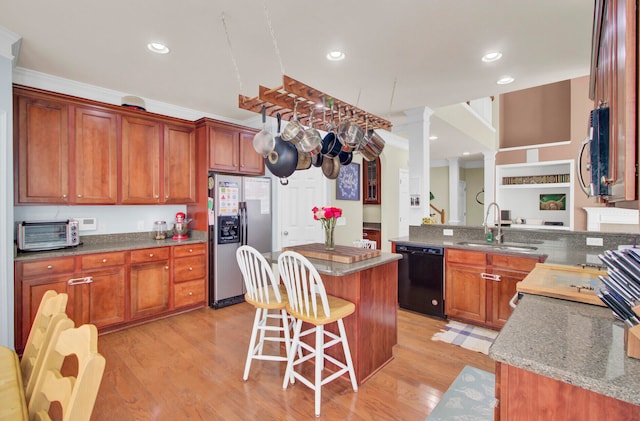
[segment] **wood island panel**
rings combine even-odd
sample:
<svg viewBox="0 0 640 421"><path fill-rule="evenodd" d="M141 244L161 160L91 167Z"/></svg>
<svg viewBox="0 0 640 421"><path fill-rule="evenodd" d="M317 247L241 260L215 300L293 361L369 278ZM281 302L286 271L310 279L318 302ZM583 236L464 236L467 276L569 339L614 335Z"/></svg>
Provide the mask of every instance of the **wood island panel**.
<svg viewBox="0 0 640 421"><path fill-rule="evenodd" d="M363 383L385 365L393 359L392 348L397 342L397 260L388 263L343 276L321 275L327 294L336 296L353 302L356 307L355 313L345 318L344 322L358 385ZM339 359L343 358L342 350L335 347L327 352ZM327 327L330 331L337 332L337 326L332 325Z"/></svg>

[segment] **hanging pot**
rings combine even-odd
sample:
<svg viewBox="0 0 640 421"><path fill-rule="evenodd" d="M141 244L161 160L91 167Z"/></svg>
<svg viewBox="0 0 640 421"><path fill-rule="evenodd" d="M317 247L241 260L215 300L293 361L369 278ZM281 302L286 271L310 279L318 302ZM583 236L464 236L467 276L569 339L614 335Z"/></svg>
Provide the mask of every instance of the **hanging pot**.
<svg viewBox="0 0 640 421"><path fill-rule="evenodd" d="M310 168L311 167L312 161L311 155L305 152L298 150L297 153L298 154L296 170L305 170Z"/></svg>
<svg viewBox="0 0 640 421"><path fill-rule="evenodd" d="M319 154L312 155L311 159L313 167L321 167L323 162L324 157L323 155L319 153Z"/></svg>
<svg viewBox="0 0 640 421"><path fill-rule="evenodd" d="M324 156L328 158L332 158L338 155L342 148L342 144L334 132L329 132L324 138L322 144L321 152Z"/></svg>
<svg viewBox="0 0 640 421"><path fill-rule="evenodd" d="M338 155L338 159L341 165L345 166L350 164L352 162L353 156L353 152L341 151Z"/></svg>
<svg viewBox="0 0 640 421"><path fill-rule="evenodd" d="M309 128L304 131L303 137L299 144L300 148L303 152L311 153L313 155L317 154L321 151L322 143L322 138L320 134L313 126L313 114L314 110L310 109L310 115Z"/></svg>
<svg viewBox="0 0 640 421"><path fill-rule="evenodd" d="M365 141L363 145L359 150L364 159L368 161L372 161L376 159L380 154L384 148L385 144L384 139L380 136L372 129L367 131L367 135Z"/></svg>
<svg viewBox="0 0 640 421"><path fill-rule="evenodd" d="M325 157L322 163L322 169L324 176L330 179L335 179L338 177L340 169L340 163L338 157L329 158Z"/></svg>
<svg viewBox="0 0 640 421"><path fill-rule="evenodd" d="M338 128L337 135L343 145L343 151L353 151L358 149L361 145L363 141L364 137L364 130L357 124L351 120L347 120L339 124ZM352 117L353 119L353 112Z"/></svg>
<svg viewBox="0 0 640 421"><path fill-rule="evenodd" d="M262 109L262 118L263 126L262 130L255 135L253 139L253 146L257 153L266 158L267 154L273 150L275 145L275 140L272 134L266 130L266 108L263 104Z"/></svg>
<svg viewBox="0 0 640 421"><path fill-rule="evenodd" d="M289 177L296 169L298 162L298 152L295 145L285 141L278 135L275 139L275 145L273 150L269 152L265 160L265 164L271 173L278 177ZM278 124L278 133L280 130L281 117L278 112L277 116Z"/></svg>
<svg viewBox="0 0 640 421"><path fill-rule="evenodd" d="M295 102L294 107L294 114L292 119L287 125L283 131L281 135L282 139L292 143L297 144L303 139L305 130L304 131L304 127L297 118L297 102Z"/></svg>

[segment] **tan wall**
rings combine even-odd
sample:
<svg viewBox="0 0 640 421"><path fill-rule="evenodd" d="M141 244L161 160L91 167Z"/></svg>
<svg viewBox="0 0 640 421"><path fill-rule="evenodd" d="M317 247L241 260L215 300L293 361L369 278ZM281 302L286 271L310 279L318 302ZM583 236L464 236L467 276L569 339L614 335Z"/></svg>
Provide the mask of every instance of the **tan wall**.
<svg viewBox="0 0 640 421"><path fill-rule="evenodd" d="M471 226L477 226L482 224L484 219L484 206L476 201L476 195L482 203L484 200L484 194L477 195L484 189L484 168L472 168L464 169L461 170L461 179L465 180L467 189L466 194L466 225Z"/></svg>
<svg viewBox="0 0 640 421"><path fill-rule="evenodd" d="M430 167L430 184L431 192L436 197L431 202L436 208L445 210L446 214L446 219L445 224L448 223L451 216L449 210L449 196L450 192L449 179L449 169L448 165L443 167ZM440 216L430 208L430 212L435 214L436 219L438 223L442 223L440 220Z"/></svg>
<svg viewBox="0 0 640 421"><path fill-rule="evenodd" d="M581 144L588 133L588 123L589 113L593 107L593 103L588 97L589 76L571 79L571 105L570 144L558 146L538 148L539 161L551 161L576 158ZM586 219L586 213L582 208L601 206L595 199L587 197L582 191L574 173L574 229L578 231L585 231L587 226ZM496 156L496 165L526 163L526 149L514 151L498 152Z"/></svg>

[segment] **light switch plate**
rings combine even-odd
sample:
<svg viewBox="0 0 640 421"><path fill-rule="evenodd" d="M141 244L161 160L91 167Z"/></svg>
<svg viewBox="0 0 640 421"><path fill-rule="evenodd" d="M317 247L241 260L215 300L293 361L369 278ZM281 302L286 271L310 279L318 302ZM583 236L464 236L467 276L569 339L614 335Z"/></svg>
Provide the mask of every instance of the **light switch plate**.
<svg viewBox="0 0 640 421"><path fill-rule="evenodd" d="M443 229L443 236L453 236L453 230L451 229Z"/></svg>

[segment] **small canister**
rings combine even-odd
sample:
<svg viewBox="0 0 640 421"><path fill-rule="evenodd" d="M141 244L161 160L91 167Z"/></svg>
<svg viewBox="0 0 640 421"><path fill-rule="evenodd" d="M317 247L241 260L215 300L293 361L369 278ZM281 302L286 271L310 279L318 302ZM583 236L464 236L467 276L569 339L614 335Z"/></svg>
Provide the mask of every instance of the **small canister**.
<svg viewBox="0 0 640 421"><path fill-rule="evenodd" d="M154 224L154 231L155 239L158 240L162 240L166 239L167 227L166 221L155 221Z"/></svg>

